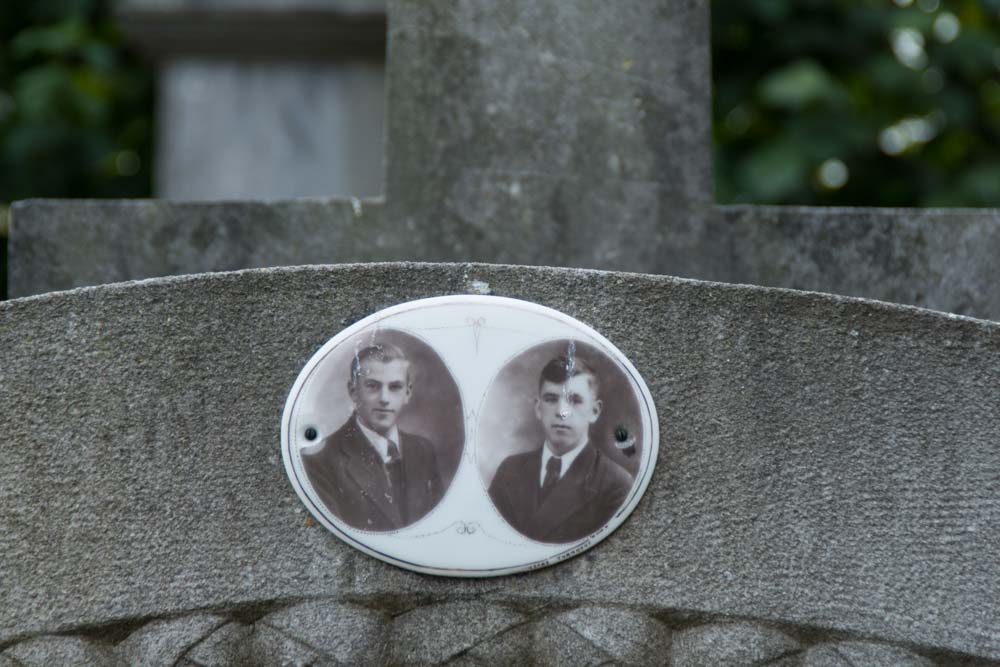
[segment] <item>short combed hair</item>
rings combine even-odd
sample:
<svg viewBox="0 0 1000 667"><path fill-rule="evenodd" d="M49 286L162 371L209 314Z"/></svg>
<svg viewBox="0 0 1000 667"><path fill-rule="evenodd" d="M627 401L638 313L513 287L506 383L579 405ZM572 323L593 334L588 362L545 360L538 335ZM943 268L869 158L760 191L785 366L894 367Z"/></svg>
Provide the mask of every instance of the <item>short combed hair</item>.
<svg viewBox="0 0 1000 667"><path fill-rule="evenodd" d="M538 385L540 391L545 381L557 384L563 384L573 377L580 375L587 375L590 388L596 398L599 394L599 384L596 372L588 362L576 355L570 356L558 356L547 363L541 372Z"/></svg>
<svg viewBox="0 0 1000 667"><path fill-rule="evenodd" d="M380 362L386 363L397 360L405 361L409 364L409 360L404 352L397 346L391 343L379 342L363 348L357 351L351 363L349 384L353 387L357 385L361 372L361 367L364 362L373 359ZM409 370L406 376L409 382Z"/></svg>

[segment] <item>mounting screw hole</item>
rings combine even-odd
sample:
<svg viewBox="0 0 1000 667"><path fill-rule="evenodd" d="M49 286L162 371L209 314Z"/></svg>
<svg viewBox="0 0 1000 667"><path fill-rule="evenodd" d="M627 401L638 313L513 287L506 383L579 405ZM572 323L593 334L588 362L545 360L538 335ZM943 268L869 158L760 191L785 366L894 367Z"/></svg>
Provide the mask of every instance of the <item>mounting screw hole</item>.
<svg viewBox="0 0 1000 667"><path fill-rule="evenodd" d="M627 429L623 426L619 425L614 432L614 436L617 442L624 442L628 440L629 436Z"/></svg>
<svg viewBox="0 0 1000 667"><path fill-rule="evenodd" d="M317 430L313 427L308 427L304 433L306 439L310 441L315 440L318 436Z"/></svg>

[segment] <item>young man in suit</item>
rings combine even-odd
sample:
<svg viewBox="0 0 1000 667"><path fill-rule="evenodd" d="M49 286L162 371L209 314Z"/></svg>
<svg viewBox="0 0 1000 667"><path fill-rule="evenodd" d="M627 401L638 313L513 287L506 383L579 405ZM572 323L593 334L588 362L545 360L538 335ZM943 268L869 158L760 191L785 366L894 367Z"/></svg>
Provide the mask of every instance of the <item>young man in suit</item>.
<svg viewBox="0 0 1000 667"><path fill-rule="evenodd" d="M576 541L600 529L621 507L634 481L628 472L601 452L589 438L589 428L600 417L602 407L596 373L586 361L574 355L552 359L541 371L535 413L546 435L545 441L535 450L511 456L502 462L491 483L489 493L493 503L510 525L529 538L543 542L563 543Z"/></svg>
<svg viewBox="0 0 1000 667"><path fill-rule="evenodd" d="M352 527L374 531L393 531L407 526L421 518L437 505L444 492L433 445L427 438L399 430L397 423L413 392L409 360L399 347L387 343L376 343L357 352L351 366L347 389L354 406L354 414L335 432L326 438L315 453L303 453L303 463L313 488L328 508L343 521Z"/></svg>

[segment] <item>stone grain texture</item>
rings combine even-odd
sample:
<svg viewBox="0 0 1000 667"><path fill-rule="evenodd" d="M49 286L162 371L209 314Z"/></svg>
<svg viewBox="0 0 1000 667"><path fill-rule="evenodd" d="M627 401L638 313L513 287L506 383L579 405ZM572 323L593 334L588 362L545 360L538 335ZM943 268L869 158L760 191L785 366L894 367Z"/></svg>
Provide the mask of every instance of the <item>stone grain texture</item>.
<svg viewBox="0 0 1000 667"><path fill-rule="evenodd" d="M517 637L516 616L541 625L540 608L607 606L729 615L1000 659L1000 483L1000 325L889 304L783 290L702 283L657 276L507 266L386 264L263 270L145 281L52 294L0 303L0 434L0 649L34 636L212 609L246 609L311 598L355 599L409 627L425 627L402 613L415 602L443 614L465 599L480 601L489 625ZM630 519L599 547L554 568L492 580L450 580L405 572L356 552L308 519L284 473L279 452L280 415L288 390L308 357L341 328L383 307L422 297L484 290L552 306L597 328L628 355L649 383L661 422L661 458L646 495ZM447 652L430 638L413 646L416 658L434 660ZM589 640L614 657L617 645L600 637L601 619ZM301 645L276 623L268 628Z"/></svg>
<svg viewBox="0 0 1000 667"><path fill-rule="evenodd" d="M698 267L687 253L704 245L712 220L703 215L712 200L708 2L628 0L616 2L542 3L526 0L498 3L487 0L397 0L389 3L386 196L388 221L418 231L434 254L425 258L628 268L687 274Z"/></svg>
<svg viewBox="0 0 1000 667"><path fill-rule="evenodd" d="M124 0L113 3L119 24L135 47L157 62L157 143L154 190L159 197L212 200L238 197L369 196L382 194L386 18L384 2L361 0Z"/></svg>
<svg viewBox="0 0 1000 667"><path fill-rule="evenodd" d="M322 600L298 604L266 616L259 622L275 629L298 641L312 646L340 664L380 664L386 660L387 650L383 637L388 634L386 618L383 613L360 606Z"/></svg>
<svg viewBox="0 0 1000 667"><path fill-rule="evenodd" d="M184 617L151 622L132 634L117 647L117 654L120 661L125 664L149 667L172 667L195 645L207 635L215 631L225 623L225 619L212 615L193 615Z"/></svg>
<svg viewBox="0 0 1000 667"><path fill-rule="evenodd" d="M36 200L17 203L12 210L9 280L12 297L96 284L170 275L296 264L421 259L437 256L461 260L460 245L445 249L418 228L402 228L387 220L381 200L316 199L275 202L181 203L158 201L83 201ZM1000 256L1000 210L834 209L748 206L716 208L710 215L712 230L703 247L686 250L692 263L686 277L819 291L896 302L1000 321L1000 291L995 289L994 260ZM532 247L570 247L575 227L560 228L525 228L517 241L521 246L483 254L482 259L514 258L528 264L544 260ZM657 271L656 261L642 261L637 257L612 260L584 253L562 258L583 267Z"/></svg>
<svg viewBox="0 0 1000 667"><path fill-rule="evenodd" d="M382 206L379 200L306 199L296 201L189 203L158 201L88 201L30 200L14 204L11 216L9 278L11 298L82 286L172 275L285 265L379 261L407 258L399 241L382 222Z"/></svg>
<svg viewBox="0 0 1000 667"><path fill-rule="evenodd" d="M847 641L833 644L820 644L809 649L804 656L803 667L854 667L860 665L892 665L896 667L933 667L934 662L927 658L898 647L870 642Z"/></svg>
<svg viewBox="0 0 1000 667"><path fill-rule="evenodd" d="M577 643L581 640L590 645L590 654L603 655L616 662L631 665L662 665L670 647L670 632L664 624L644 614L630 610L601 607L582 607L554 616L553 620L565 626L578 636Z"/></svg>
<svg viewBox="0 0 1000 667"><path fill-rule="evenodd" d="M112 655L108 647L81 637L69 636L41 636L22 642L2 654L0 660L4 659L19 667L49 667L53 665L61 665L79 667L108 664L112 662ZM0 665L7 666L3 661Z"/></svg>
<svg viewBox="0 0 1000 667"><path fill-rule="evenodd" d="M671 664L676 667L700 666L709 667L737 667L745 665L766 663L799 650L799 643L781 631L749 623L732 623L728 624L709 624L688 629L676 634L673 640L671 652Z"/></svg>
<svg viewBox="0 0 1000 667"><path fill-rule="evenodd" d="M1000 252L1000 209L894 209L727 206L716 210L726 220L726 238L732 250L729 270L710 277L727 281L828 292L877 299L1000 321L1000 291L996 287L995 269Z"/></svg>
<svg viewBox="0 0 1000 667"><path fill-rule="evenodd" d="M299 62L293 59L265 62L211 59L196 60L190 57L161 64L158 77L157 140L155 194L166 199L205 200L272 197L373 196L383 193L383 131L385 75L383 62L366 60L342 62Z"/></svg>
<svg viewBox="0 0 1000 667"><path fill-rule="evenodd" d="M122 639L119 633L89 632L89 636L41 636L18 642L0 654L0 667L53 664L118 667L164 663L184 667L212 667L258 665L470 665L478 666L544 664L603 665L671 665L680 667L765 665L783 667L996 667L999 663L962 654L936 652L936 659L897 645L855 640L827 641L802 628L776 627L721 617L706 617L692 625L683 620L684 613L666 614L666 623L639 609L588 606L565 611L535 607L522 622L507 624L520 613L492 603L475 601L411 606L401 613L412 630L420 626L431 635L427 640L397 634L395 627L383 625L379 632L355 635L351 626L336 621L351 612L367 617L372 611L355 603L326 599L297 605L317 620L327 616L328 623L298 628L294 637L273 627L268 619L287 611L282 608L255 622L246 617L246 610L232 614L244 620L214 619L207 635L178 644L177 628L201 626L207 617L196 615L146 623ZM129 648L152 641L171 650L155 655L138 655ZM812 636L800 644L788 638L786 631ZM343 653L344 644L363 652ZM486 620L486 627L476 628L476 622ZM449 641L448 630L458 633Z"/></svg>
<svg viewBox="0 0 1000 667"><path fill-rule="evenodd" d="M474 647L504 633L525 620L521 614L504 606L485 604L469 601L458 601L417 608L413 611L401 614L396 618L390 635L392 639L393 661L420 664L439 664L468 651Z"/></svg>

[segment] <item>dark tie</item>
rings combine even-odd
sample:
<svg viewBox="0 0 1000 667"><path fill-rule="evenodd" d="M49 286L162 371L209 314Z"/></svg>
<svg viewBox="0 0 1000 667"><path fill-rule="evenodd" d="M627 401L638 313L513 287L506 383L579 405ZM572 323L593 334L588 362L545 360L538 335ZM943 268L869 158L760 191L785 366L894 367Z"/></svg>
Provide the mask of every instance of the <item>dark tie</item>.
<svg viewBox="0 0 1000 667"><path fill-rule="evenodd" d="M550 457L546 465L546 470L540 493L540 500L544 500L549 494L558 481L560 476L561 466L561 458L554 457Z"/></svg>
<svg viewBox="0 0 1000 667"><path fill-rule="evenodd" d="M406 509L406 505L403 501L405 493L402 471L401 455L396 444L390 440L387 440L388 445L387 450L389 460L385 463L385 467L393 503L397 504L404 526L407 522Z"/></svg>

